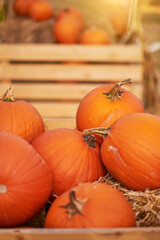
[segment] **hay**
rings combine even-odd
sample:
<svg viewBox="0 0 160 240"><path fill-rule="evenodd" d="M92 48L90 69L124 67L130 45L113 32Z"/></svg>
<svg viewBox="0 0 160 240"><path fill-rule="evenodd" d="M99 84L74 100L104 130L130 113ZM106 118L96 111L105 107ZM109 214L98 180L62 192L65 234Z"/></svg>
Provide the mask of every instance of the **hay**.
<svg viewBox="0 0 160 240"><path fill-rule="evenodd" d="M103 177L99 179L99 182L103 182L112 186L120 191L130 203L135 213L136 221L136 226L139 227L155 227L160 226L160 188L155 190L152 190L146 189L146 192L129 190L124 187L119 183L109 174L107 174L103 179Z"/></svg>

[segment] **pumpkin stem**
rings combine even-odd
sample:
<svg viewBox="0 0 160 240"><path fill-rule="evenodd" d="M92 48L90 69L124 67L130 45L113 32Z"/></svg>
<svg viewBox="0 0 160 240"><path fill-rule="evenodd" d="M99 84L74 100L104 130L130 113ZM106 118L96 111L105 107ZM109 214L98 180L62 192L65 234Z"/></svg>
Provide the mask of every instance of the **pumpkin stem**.
<svg viewBox="0 0 160 240"><path fill-rule="evenodd" d="M70 193L69 198L70 200L68 204L61 206L61 207L66 209L66 213L68 214L68 219L71 219L74 215L79 214L83 214L83 207L84 203L88 201L88 199L84 199L82 200L76 199L75 192L75 191L73 188Z"/></svg>
<svg viewBox="0 0 160 240"><path fill-rule="evenodd" d="M90 135L94 137L95 137L94 134L98 135L104 138L104 140L107 136L111 128L111 126L107 128L105 127L101 128L103 127L100 127L88 129L83 130L82 134L84 135L82 136L86 136Z"/></svg>
<svg viewBox="0 0 160 240"><path fill-rule="evenodd" d="M130 83L132 83L132 80L131 79L128 79L120 81L113 86L110 91L106 93L105 92L102 94L106 95L106 97L108 100L109 98L112 103L115 99L121 99L121 94L122 96L123 91L120 91L120 87L125 84Z"/></svg>
<svg viewBox="0 0 160 240"><path fill-rule="evenodd" d="M90 147L95 148L95 143L96 137L93 135L89 133L87 134L88 133L83 134L82 132L83 138L83 139Z"/></svg>
<svg viewBox="0 0 160 240"><path fill-rule="evenodd" d="M8 102L14 102L15 101L14 98L14 91L12 86L10 86L4 94L1 99L2 100Z"/></svg>

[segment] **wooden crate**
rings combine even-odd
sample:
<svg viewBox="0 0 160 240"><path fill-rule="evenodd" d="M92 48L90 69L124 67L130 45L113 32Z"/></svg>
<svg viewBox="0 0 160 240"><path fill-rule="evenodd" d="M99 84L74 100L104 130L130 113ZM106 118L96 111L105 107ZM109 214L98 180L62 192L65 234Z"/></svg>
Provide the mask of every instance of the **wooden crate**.
<svg viewBox="0 0 160 240"><path fill-rule="evenodd" d="M0 49L0 94L2 94L11 83L14 86L16 99L25 99L31 102L41 113L45 121L46 129L61 127L75 127L75 116L78 105L83 96L89 91L95 87L107 83L125 79L129 77L133 79L133 84L126 87L138 96L143 101L143 52L141 47L136 45L89 46L71 45L33 45L35 44L27 45L22 44L14 45L1 44ZM0 229L0 240L30 240L34 239L41 240L67 240L71 239L78 240L88 240L92 239L96 240L150 240L160 240L160 228L136 228L94 229L24 229L18 228L4 229ZM83 64L66 64L66 62L80 61Z"/></svg>
<svg viewBox="0 0 160 240"><path fill-rule="evenodd" d="M71 128L75 127L75 119L77 108L81 99L92 89L100 85L125 79L132 78L133 82L132 84L124 87L130 90L142 100L143 100L143 52L141 46L135 45L121 45L99 46L65 45L51 44L0 44L0 95L3 94L9 85L13 85L15 92L15 99L22 99L30 101L38 110L44 119L46 127L46 129L61 127L66 127Z"/></svg>

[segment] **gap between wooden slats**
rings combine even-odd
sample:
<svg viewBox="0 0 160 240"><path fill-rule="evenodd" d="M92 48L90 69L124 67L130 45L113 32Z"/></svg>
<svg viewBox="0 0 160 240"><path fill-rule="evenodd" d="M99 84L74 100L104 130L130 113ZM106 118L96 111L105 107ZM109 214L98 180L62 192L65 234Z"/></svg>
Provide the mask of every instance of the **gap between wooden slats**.
<svg viewBox="0 0 160 240"><path fill-rule="evenodd" d="M38 45L32 44L11 44L13 45L7 44L1 44L0 49L0 60L9 60L22 61L65 61L69 60L82 61L96 61L101 62L105 61L114 62L143 62L143 54L142 47L138 45L133 44L127 45L120 45L96 46L82 45L78 44L69 46L70 45L56 44L36 44Z"/></svg>
<svg viewBox="0 0 160 240"><path fill-rule="evenodd" d="M2 67L4 66L0 65L0 79L24 80L28 80L32 81L34 80L39 81L46 80L62 80L66 81L70 80L91 81L115 81L122 80L127 78L131 78L135 81L140 82L142 78L143 72L143 65L129 64L125 65L119 64L80 64L76 65L58 64L8 64L5 68L5 72Z"/></svg>

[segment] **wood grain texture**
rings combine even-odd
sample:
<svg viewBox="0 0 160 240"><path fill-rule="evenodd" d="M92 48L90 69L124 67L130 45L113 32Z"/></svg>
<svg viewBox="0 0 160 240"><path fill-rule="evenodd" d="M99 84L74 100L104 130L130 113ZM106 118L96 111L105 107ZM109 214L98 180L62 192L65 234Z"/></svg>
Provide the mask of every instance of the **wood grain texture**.
<svg viewBox="0 0 160 240"><path fill-rule="evenodd" d="M117 229L1 229L0 232L0 240L54 240L72 240L70 239L79 240L151 240L149 239L155 240L159 240L160 236L160 228L123 228L119 229L115 228Z"/></svg>
<svg viewBox="0 0 160 240"><path fill-rule="evenodd" d="M102 46L84 45L76 44L71 46L63 44L10 44L2 44L0 47L0 60L28 61L63 61L70 60L81 61L102 62L106 61L115 62L138 62L143 63L143 54L141 46L133 44L129 45L114 45L114 44L107 46Z"/></svg>

